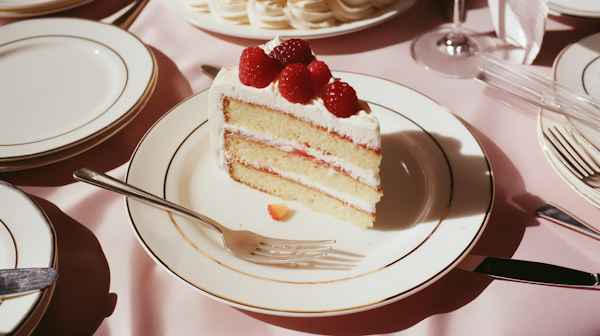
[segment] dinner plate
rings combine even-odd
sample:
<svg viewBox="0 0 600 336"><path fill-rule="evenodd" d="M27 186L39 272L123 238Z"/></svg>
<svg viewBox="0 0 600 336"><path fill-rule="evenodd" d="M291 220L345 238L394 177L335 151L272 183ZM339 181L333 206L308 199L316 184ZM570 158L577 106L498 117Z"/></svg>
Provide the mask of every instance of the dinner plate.
<svg viewBox="0 0 600 336"><path fill-rule="evenodd" d="M39 16L62 11L77 7L90 2L94 0L23 0L25 1L17 0L0 0L0 17L15 18Z"/></svg>
<svg viewBox="0 0 600 336"><path fill-rule="evenodd" d="M6 182L0 180L0 268L49 267L56 267L56 237L53 227L41 208L26 193ZM37 324L47 307L54 289L54 285L46 289L25 295L8 298L0 299L0 334L23 335L29 334Z"/></svg>
<svg viewBox="0 0 600 336"><path fill-rule="evenodd" d="M23 11L31 9L43 8L48 7L55 7L60 6L65 3L75 2L79 0L0 0L0 10L9 11L7 10Z"/></svg>
<svg viewBox="0 0 600 336"><path fill-rule="evenodd" d="M553 75L555 80L583 94L587 94L593 98L600 100L600 33L596 33L566 47L556 58L553 67ZM594 189L581 182L549 149L547 142L543 135L543 130L556 125L563 125L568 122L559 114L542 109L539 114L538 121L538 137L546 157L559 175L579 193L600 208L600 194ZM598 148L600 148L600 132L577 120L573 119L570 121L584 137ZM600 163L600 154L592 153L595 159Z"/></svg>
<svg viewBox="0 0 600 336"><path fill-rule="evenodd" d="M311 39L322 38L340 35L362 30L386 21L402 13L412 6L418 0L398 0L386 7L376 11L370 16L364 19L348 23L340 24L332 27L315 29L264 29L252 26L248 24L241 24L237 25L225 22L216 18L211 13L202 13L194 11L181 0L159 0L164 6L197 27L213 32L230 36L266 40L270 40L277 36L288 38L298 38Z"/></svg>
<svg viewBox="0 0 600 336"><path fill-rule="evenodd" d="M354 87L362 99L368 101L381 124L383 157L381 173L384 196L378 206L375 228L362 229L326 214L313 212L294 201L284 201L291 209L291 218L282 222L272 220L267 211L267 204L283 202L277 198L235 182L217 168L210 151L207 117L207 90L196 94L172 109L148 131L133 154L127 174L127 182L202 213L231 228L248 229L268 236L297 239L336 239L335 246L327 258L294 267L253 264L234 257L225 252L215 232L198 224L138 202L127 200L127 208L135 235L151 257L169 273L201 293L235 307L267 314L291 316L330 316L362 311L394 302L417 292L448 273L469 251L483 232L491 209L493 196L493 178L488 160L480 144L464 124L441 105L423 95L397 83L364 75L344 72L333 72Z"/></svg>
<svg viewBox="0 0 600 336"><path fill-rule="evenodd" d="M149 48L133 35L116 26L88 20L67 18L43 18L16 22L0 27L0 101L4 102L0 114L0 164L45 157L73 148L93 138L100 139L102 135L122 126L123 120L131 120L147 102L154 88L157 70L154 57Z"/></svg>
<svg viewBox="0 0 600 336"><path fill-rule="evenodd" d="M558 15L564 15L575 16L585 18L600 18L600 2L596 0L548 0L548 8L551 13Z"/></svg>

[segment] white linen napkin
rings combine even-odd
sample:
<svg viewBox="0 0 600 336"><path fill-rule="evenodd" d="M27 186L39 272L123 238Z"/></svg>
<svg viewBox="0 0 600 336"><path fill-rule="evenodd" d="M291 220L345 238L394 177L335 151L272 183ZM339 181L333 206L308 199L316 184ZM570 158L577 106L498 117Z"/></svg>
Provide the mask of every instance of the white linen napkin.
<svg viewBox="0 0 600 336"><path fill-rule="evenodd" d="M509 52L509 60L519 63L527 64L531 64L539 52L541 47L545 29L545 24L548 13L548 0L488 0L488 4L490 9L495 30L498 37L506 43L518 47Z"/></svg>

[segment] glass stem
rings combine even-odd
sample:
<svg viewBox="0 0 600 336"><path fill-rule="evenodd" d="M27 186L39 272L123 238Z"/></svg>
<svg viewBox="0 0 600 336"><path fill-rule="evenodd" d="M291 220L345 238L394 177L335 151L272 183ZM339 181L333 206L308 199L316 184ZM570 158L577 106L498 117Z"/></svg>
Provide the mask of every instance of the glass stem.
<svg viewBox="0 0 600 336"><path fill-rule="evenodd" d="M440 50L445 53L452 56L471 55L475 52L472 48L467 37L463 32L462 27L462 23L464 18L465 0L454 0L453 17L453 23L450 32L443 38L437 42L437 45Z"/></svg>
<svg viewBox="0 0 600 336"><path fill-rule="evenodd" d="M462 32L462 24L464 16L465 4L465 0L454 0L453 13L453 18L451 35L458 37L460 36L464 38L464 34Z"/></svg>

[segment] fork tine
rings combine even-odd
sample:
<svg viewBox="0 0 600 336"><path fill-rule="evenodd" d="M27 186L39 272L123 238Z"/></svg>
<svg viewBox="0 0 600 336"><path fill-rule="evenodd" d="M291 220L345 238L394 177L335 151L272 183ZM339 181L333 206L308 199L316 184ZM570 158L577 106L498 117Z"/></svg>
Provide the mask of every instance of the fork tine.
<svg viewBox="0 0 600 336"><path fill-rule="evenodd" d="M577 161L585 170L589 174L594 174L595 170L591 163L593 160L581 145L576 137L575 139L574 130L570 127L565 127L565 131L569 134L571 141L556 127L555 128L556 132L560 135L562 140L566 143L570 150L576 154L574 156Z"/></svg>
<svg viewBox="0 0 600 336"><path fill-rule="evenodd" d="M597 173L600 172L600 167L597 162L589 151L593 152L598 153L597 148L592 144L584 137L580 134L578 130L568 121L568 125L567 129L572 137L579 145L580 150L578 150L583 160L586 162L593 173Z"/></svg>
<svg viewBox="0 0 600 336"><path fill-rule="evenodd" d="M307 261L322 258L328 255L325 253L307 253L285 254L275 254L264 252L256 251L251 253L253 257L253 261L256 262L271 264L289 264L303 261Z"/></svg>
<svg viewBox="0 0 600 336"><path fill-rule="evenodd" d="M575 175L580 179L584 177L590 175L581 165L569 150L570 144L565 145L556 135L552 129L547 129L548 132L543 133L545 138L547 139L551 146L551 148L555 153L561 162ZM564 140L566 141L560 132L554 127Z"/></svg>
<svg viewBox="0 0 600 336"><path fill-rule="evenodd" d="M580 179L584 179L596 174L600 173L600 167L597 161L592 157L591 151L598 153L598 150L591 144L567 121L567 125L564 126L564 133L558 127L554 126L543 132L545 137L551 144L555 153L562 163L575 175Z"/></svg>
<svg viewBox="0 0 600 336"><path fill-rule="evenodd" d="M265 238L260 244L273 247L299 247L306 246L319 245L332 244L336 242L336 240L287 240L275 239Z"/></svg>
<svg viewBox="0 0 600 336"><path fill-rule="evenodd" d="M318 252L324 252L332 249L331 246L309 246L295 247L291 247L271 246L263 245L257 247L256 250L261 251L272 253L295 253Z"/></svg>

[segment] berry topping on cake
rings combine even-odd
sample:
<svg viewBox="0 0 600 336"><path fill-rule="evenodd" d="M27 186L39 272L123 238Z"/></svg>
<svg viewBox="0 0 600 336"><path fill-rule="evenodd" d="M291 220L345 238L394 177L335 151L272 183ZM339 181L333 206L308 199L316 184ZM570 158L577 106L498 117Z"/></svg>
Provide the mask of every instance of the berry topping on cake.
<svg viewBox="0 0 600 336"><path fill-rule="evenodd" d="M287 65L281 72L279 76L279 82L278 87L281 94L284 98L293 103L304 103L313 98L314 92L310 71L302 63L294 63L296 64Z"/></svg>
<svg viewBox="0 0 600 336"><path fill-rule="evenodd" d="M316 60L313 60L307 67L311 74L313 84L315 91L325 86L329 81L332 76L329 68L325 62Z"/></svg>
<svg viewBox="0 0 600 336"><path fill-rule="evenodd" d="M269 85L274 80L277 75L278 70L269 56L258 45L253 47L250 47L244 50L240 58L239 69L239 77L242 84L258 88L263 88Z"/></svg>
<svg viewBox="0 0 600 336"><path fill-rule="evenodd" d="M273 219L278 221L283 219L286 215L287 214L289 209L286 205L282 203L277 203L279 204L269 204L268 207L268 211L270 215Z"/></svg>
<svg viewBox="0 0 600 336"><path fill-rule="evenodd" d="M345 118L352 116L358 111L358 99L355 90L348 84L344 82L336 81L327 85L324 92L323 99L325 107L332 113L338 117Z"/></svg>
<svg viewBox="0 0 600 336"><path fill-rule="evenodd" d="M261 47L257 46L246 48L240 57L239 70L239 78L242 84L258 88L265 88L276 79L279 79L278 88L282 96L291 103L306 103L317 94L323 97L324 104L328 111L341 118L346 118L358 112L358 101L355 90L348 84L338 81L328 84L332 77L331 71L325 62L316 60L308 42L301 39L290 39L277 46L267 55Z"/></svg>
<svg viewBox="0 0 600 336"><path fill-rule="evenodd" d="M296 63L301 63L308 66L315 57L314 56L308 42L301 39L290 39L277 46L271 51L269 55L279 70L284 69L288 65Z"/></svg>

